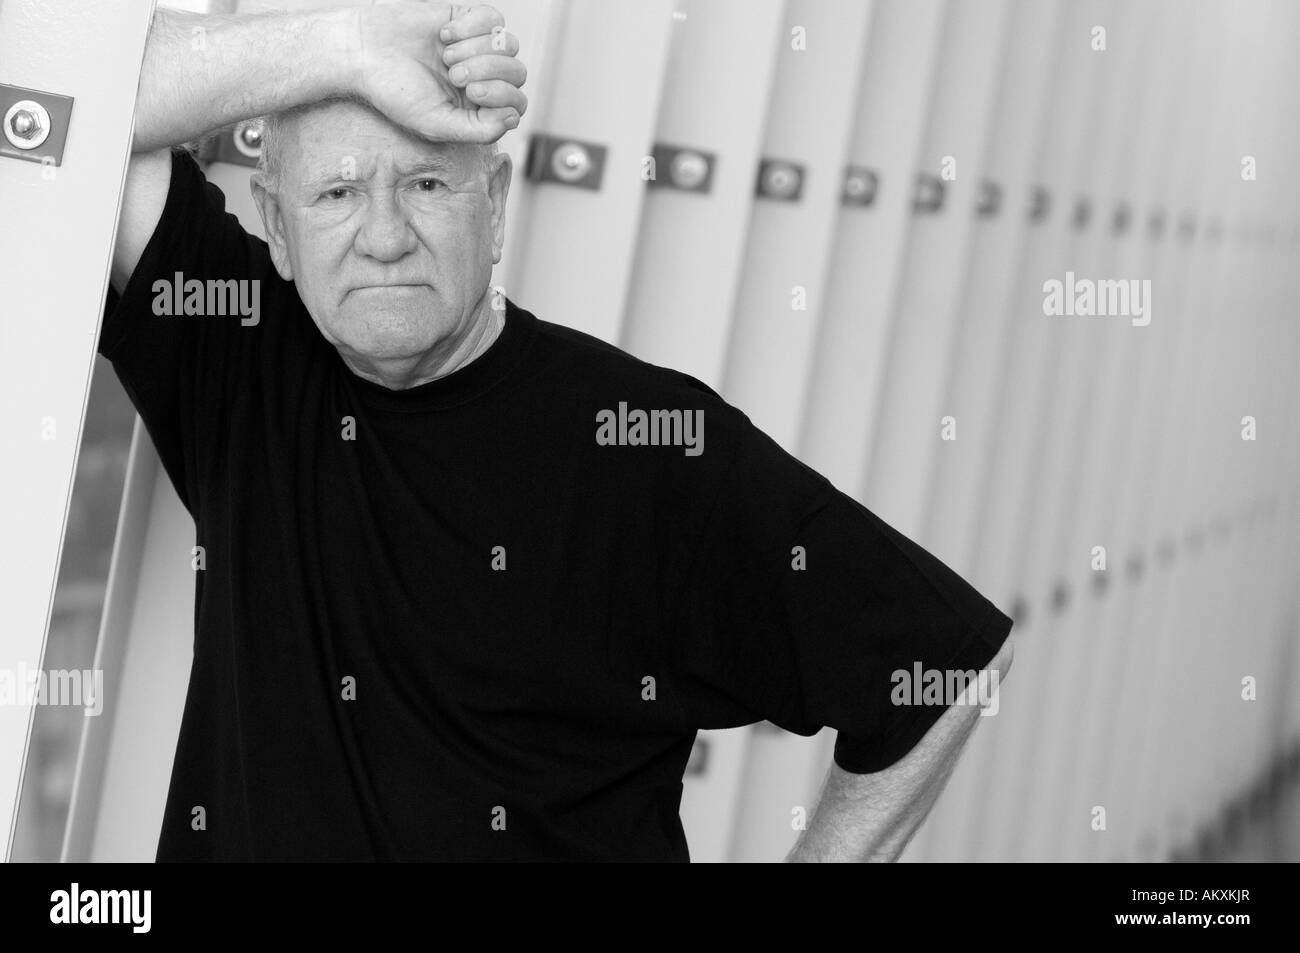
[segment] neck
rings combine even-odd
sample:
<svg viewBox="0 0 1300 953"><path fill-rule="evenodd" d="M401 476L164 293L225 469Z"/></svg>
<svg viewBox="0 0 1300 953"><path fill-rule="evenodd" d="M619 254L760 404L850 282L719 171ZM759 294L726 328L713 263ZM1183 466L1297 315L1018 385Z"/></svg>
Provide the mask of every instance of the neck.
<svg viewBox="0 0 1300 953"><path fill-rule="evenodd" d="M379 360L340 350L340 354L348 368L358 376L392 390L408 389L448 375L476 360L492 346L505 325L505 310L490 307L492 292L490 287L476 306L472 316L465 324L463 332L448 337L429 352L416 357L387 360Z"/></svg>

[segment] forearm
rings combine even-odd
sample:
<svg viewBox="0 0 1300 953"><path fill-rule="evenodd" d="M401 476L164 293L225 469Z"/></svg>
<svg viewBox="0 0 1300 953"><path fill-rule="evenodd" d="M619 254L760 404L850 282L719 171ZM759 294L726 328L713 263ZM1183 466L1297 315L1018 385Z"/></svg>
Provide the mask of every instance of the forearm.
<svg viewBox="0 0 1300 953"><path fill-rule="evenodd" d="M133 152L146 152L190 141L239 121L356 90L357 61L357 10L347 8L333 11L243 16L199 15L163 9L157 10L147 45L137 97Z"/></svg>
<svg viewBox="0 0 1300 953"><path fill-rule="evenodd" d="M849 773L832 763L819 804L808 825L785 860L790 861L896 861L928 814L948 780L986 702L973 685L967 687L960 700L948 708L910 752L885 770L866 774ZM993 685L994 694L1010 669L1015 648L1009 637L980 676Z"/></svg>

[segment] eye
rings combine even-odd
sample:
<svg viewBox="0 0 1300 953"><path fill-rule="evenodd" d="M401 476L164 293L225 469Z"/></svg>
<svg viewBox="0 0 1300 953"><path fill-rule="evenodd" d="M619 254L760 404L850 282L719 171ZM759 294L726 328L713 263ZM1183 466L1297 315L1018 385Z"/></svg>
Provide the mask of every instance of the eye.
<svg viewBox="0 0 1300 953"><path fill-rule="evenodd" d="M436 191L440 188L445 187L445 183L438 179L434 178L424 178L417 181L416 185L421 191L430 192Z"/></svg>
<svg viewBox="0 0 1300 953"><path fill-rule="evenodd" d="M321 198L331 200L340 200L344 198L349 194L351 190L345 187L334 187L322 193Z"/></svg>

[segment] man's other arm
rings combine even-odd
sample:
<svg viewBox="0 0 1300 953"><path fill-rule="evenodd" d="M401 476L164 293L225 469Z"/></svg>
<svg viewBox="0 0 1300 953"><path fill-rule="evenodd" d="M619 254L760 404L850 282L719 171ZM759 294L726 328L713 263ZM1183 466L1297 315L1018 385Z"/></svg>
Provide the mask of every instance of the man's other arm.
<svg viewBox="0 0 1300 953"><path fill-rule="evenodd" d="M978 703L951 705L915 747L901 759L883 771L864 774L849 773L833 762L818 805L809 825L784 860L788 862L895 862L928 814L947 781L981 711ZM996 672L998 685L1010 669L1013 654L1012 637L1008 637L985 671Z"/></svg>
<svg viewBox="0 0 1300 953"><path fill-rule="evenodd" d="M237 122L335 96L360 95L394 120L431 139L492 142L514 126L527 107L520 88L526 77L514 36L501 32L502 16L491 7L478 6L453 19L453 8L444 3L394 3L374 7L244 16L199 15L163 9L156 11L145 54L136 103L133 155L128 172L111 273L112 286L122 292L152 235L165 206L171 175L171 148ZM456 108L446 83L462 88L473 109ZM464 65L466 74L445 76L447 66ZM443 27L451 30L445 43L438 36Z"/></svg>

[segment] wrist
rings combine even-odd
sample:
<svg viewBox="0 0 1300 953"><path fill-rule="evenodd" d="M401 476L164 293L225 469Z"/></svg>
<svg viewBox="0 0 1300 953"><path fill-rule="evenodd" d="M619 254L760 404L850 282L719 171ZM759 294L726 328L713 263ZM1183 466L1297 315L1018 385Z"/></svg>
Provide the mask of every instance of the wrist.
<svg viewBox="0 0 1300 953"><path fill-rule="evenodd" d="M371 7L345 7L322 14L321 24L323 35L322 49L328 51L325 57L323 82L330 96L364 95L366 18L371 14Z"/></svg>

